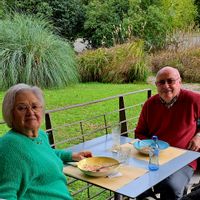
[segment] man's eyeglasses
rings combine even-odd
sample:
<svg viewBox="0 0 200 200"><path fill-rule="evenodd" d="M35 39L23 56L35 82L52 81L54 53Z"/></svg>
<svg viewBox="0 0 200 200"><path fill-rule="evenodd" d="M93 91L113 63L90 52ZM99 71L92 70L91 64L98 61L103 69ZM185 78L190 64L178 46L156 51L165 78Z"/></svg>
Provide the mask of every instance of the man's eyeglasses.
<svg viewBox="0 0 200 200"><path fill-rule="evenodd" d="M169 78L169 79L157 81L156 82L155 81L156 85L160 86L165 85L166 82L168 85L174 85L175 83L179 78L175 79L173 79Z"/></svg>
<svg viewBox="0 0 200 200"><path fill-rule="evenodd" d="M27 104L21 104L23 103L16 105L16 107L15 108L20 112L24 113L28 111L30 109L35 113L37 113L41 111L42 110L42 106L39 104L32 104L31 106Z"/></svg>

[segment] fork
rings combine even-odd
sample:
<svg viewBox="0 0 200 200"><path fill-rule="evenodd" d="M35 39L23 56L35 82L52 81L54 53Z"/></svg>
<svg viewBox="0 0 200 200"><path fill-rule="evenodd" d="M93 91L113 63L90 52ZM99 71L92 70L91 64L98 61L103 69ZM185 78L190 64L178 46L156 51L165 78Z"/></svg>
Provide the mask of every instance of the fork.
<svg viewBox="0 0 200 200"><path fill-rule="evenodd" d="M90 171L94 172L98 172L102 169L107 168L118 165L122 164L124 162L117 162L119 163L110 164L112 165L103 166L93 170Z"/></svg>

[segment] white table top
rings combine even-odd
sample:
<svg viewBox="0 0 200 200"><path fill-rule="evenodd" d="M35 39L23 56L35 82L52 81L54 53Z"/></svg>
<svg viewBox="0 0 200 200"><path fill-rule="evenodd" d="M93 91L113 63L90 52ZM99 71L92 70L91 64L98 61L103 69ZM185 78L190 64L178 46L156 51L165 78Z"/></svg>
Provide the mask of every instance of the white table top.
<svg viewBox="0 0 200 200"><path fill-rule="evenodd" d="M200 153L191 151L186 151L186 152L179 156L160 166L159 170L155 171L150 171L146 173L138 178L125 185L116 191L113 192L115 192L131 198L135 198L136 197L145 191L158 183L164 179L180 169L185 166L192 161L200 157ZM113 153L108 150L111 148L112 144L111 135L109 134L104 136L93 139L92 140L81 143L70 148L69 149L75 152L83 151L84 150L88 150L92 151L93 155L98 156L106 156L113 157ZM143 168L148 170L148 162L141 160L136 159L134 158L130 158L129 161L129 165L133 165L135 167ZM129 142L133 139L130 138L121 136L121 144L124 144Z"/></svg>

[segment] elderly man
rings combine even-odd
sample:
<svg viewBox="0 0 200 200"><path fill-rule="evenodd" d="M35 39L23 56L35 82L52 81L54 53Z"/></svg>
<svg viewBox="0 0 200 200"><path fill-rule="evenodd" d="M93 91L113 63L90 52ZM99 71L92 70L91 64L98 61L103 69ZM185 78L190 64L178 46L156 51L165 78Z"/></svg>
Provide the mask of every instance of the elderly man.
<svg viewBox="0 0 200 200"><path fill-rule="evenodd" d="M187 90L181 89L181 78L178 70L172 67L167 66L163 68L157 73L155 82L157 89L158 93L146 101L143 107L135 132L135 137L141 139L151 138L153 135L157 135L159 139L168 142L172 146L195 151L198 151L200 147L200 130L197 124L199 123L200 115L200 94ZM197 165L197 161L193 161L193 162L186 166L167 178L154 187L155 191L161 193L161 200L177 200L181 198L183 194L185 186L187 185L195 170ZM139 197L138 199L143 199Z"/></svg>

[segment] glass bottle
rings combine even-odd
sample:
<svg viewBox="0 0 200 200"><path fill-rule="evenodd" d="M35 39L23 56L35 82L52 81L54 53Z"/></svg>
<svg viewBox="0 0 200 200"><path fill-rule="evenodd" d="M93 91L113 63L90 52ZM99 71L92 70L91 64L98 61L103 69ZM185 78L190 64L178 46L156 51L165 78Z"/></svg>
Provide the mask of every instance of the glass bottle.
<svg viewBox="0 0 200 200"><path fill-rule="evenodd" d="M150 144L149 157L149 166L148 166L150 171L155 171L159 169L159 151L158 138L157 136L153 136L152 139L153 140L151 146Z"/></svg>

